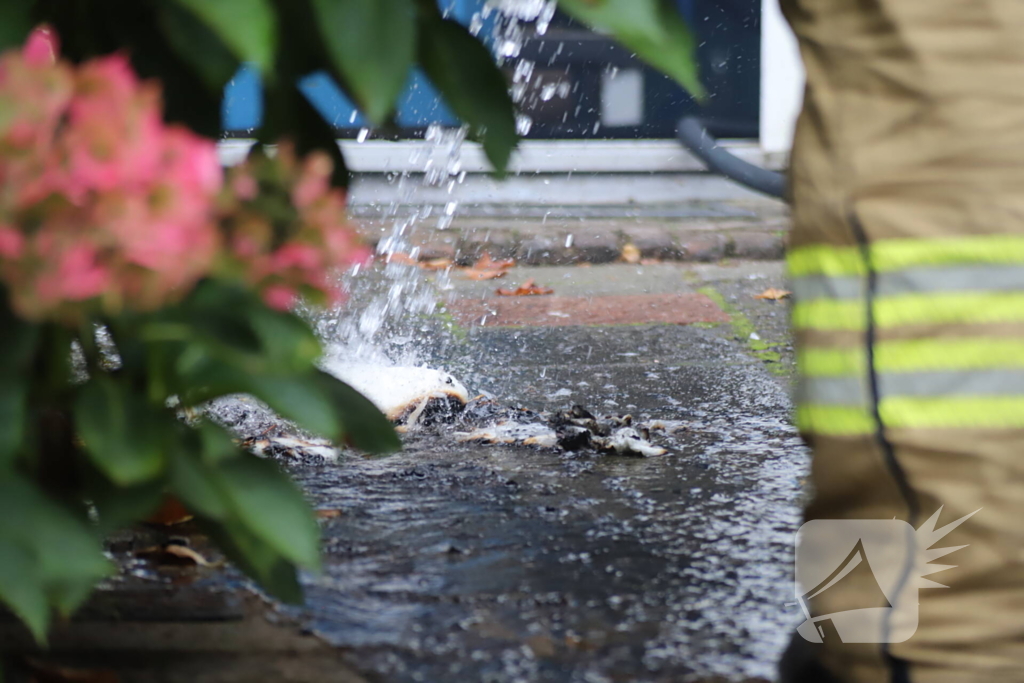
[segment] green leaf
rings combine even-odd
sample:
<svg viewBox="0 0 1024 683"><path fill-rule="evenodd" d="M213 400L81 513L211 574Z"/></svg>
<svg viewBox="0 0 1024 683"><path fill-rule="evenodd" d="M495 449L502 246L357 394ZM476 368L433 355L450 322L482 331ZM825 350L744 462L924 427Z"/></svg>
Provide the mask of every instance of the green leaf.
<svg viewBox="0 0 1024 683"><path fill-rule="evenodd" d="M704 99L705 92L699 78L695 56L696 42L692 33L669 0L558 0L559 8L591 27L611 34L626 47L633 51L643 60L676 80L697 99Z"/></svg>
<svg viewBox="0 0 1024 683"><path fill-rule="evenodd" d="M39 491L34 484L18 475L0 479L0 538L27 549L34 563L33 574L51 604L67 616L87 597L96 581L110 573L111 567L101 554L98 541L85 522L50 500Z"/></svg>
<svg viewBox="0 0 1024 683"><path fill-rule="evenodd" d="M311 510L300 491L292 481L271 462L251 456L225 462L219 469L222 486L238 519L256 536L261 539L287 560L317 571L320 566L319 542L320 534Z"/></svg>
<svg viewBox="0 0 1024 683"><path fill-rule="evenodd" d="M238 447L225 429L209 421L202 421L195 430L200 437L201 455L204 462L212 465L237 456L244 452Z"/></svg>
<svg viewBox="0 0 1024 683"><path fill-rule="evenodd" d="M512 152L517 144L514 107L505 79L487 48L475 38L460 24L431 14L421 19L419 33L419 61L431 81L439 90L456 115L470 127L470 132L474 139L482 139L483 148L495 171L501 174L505 172Z"/></svg>
<svg viewBox="0 0 1024 683"><path fill-rule="evenodd" d="M0 381L0 471L10 468L22 446L25 434L25 426L27 418L27 403L28 381L21 377L2 377Z"/></svg>
<svg viewBox="0 0 1024 683"><path fill-rule="evenodd" d="M322 355L322 346L309 324L297 315L291 313L271 310L261 302L259 307L251 311L251 322L260 340L263 352L272 363L275 370L308 371Z"/></svg>
<svg viewBox="0 0 1024 683"><path fill-rule="evenodd" d="M333 440L340 438L342 427L330 398L311 374L304 376L249 376L249 392L264 402L280 415L317 434Z"/></svg>
<svg viewBox="0 0 1024 683"><path fill-rule="evenodd" d="M42 585L36 573L35 561L31 553L25 547L6 538L0 537L0 599L26 624L38 643L45 643L50 617L50 608Z"/></svg>
<svg viewBox="0 0 1024 683"><path fill-rule="evenodd" d="M193 13L185 10L179 4L165 2L159 8L159 23L167 41L182 60L190 65L201 78L209 89L220 94L239 68L241 62L211 29Z"/></svg>
<svg viewBox="0 0 1024 683"><path fill-rule="evenodd" d="M74 408L75 426L93 463L116 484L124 486L145 482L158 476L164 470L165 460L161 443L163 422L157 408L146 402L144 398L106 375L95 376L80 389Z"/></svg>
<svg viewBox="0 0 1024 683"><path fill-rule="evenodd" d="M393 108L395 100L408 79L415 52L416 37L415 24L415 8L410 0L312 0L322 38L334 66L341 75L362 112L375 124L381 124Z"/></svg>
<svg viewBox="0 0 1024 683"><path fill-rule="evenodd" d="M275 597L287 603L300 604L303 598L301 587L297 579L295 566L284 558L271 546L238 521L229 521L222 523L200 520L204 531L213 539L230 560L249 576L256 580L262 588Z"/></svg>
<svg viewBox="0 0 1024 683"><path fill-rule="evenodd" d="M209 464L202 461L194 453L177 453L171 464L170 473L170 488L173 494L179 498L188 510L214 520L224 520L231 514L227 498L219 486L219 477Z"/></svg>
<svg viewBox="0 0 1024 683"><path fill-rule="evenodd" d="M0 286L0 471L10 466L23 444L27 417L27 403L30 381L28 377L40 336L40 326L20 320L8 306L6 289Z"/></svg>
<svg viewBox="0 0 1024 683"><path fill-rule="evenodd" d="M102 534L109 533L145 519L156 511L163 499L166 483L161 480L130 486L117 486L98 475L89 485L88 497L96 508L98 519L97 530Z"/></svg>
<svg viewBox="0 0 1024 683"><path fill-rule="evenodd" d="M346 441L364 452L374 454L386 454L401 450L402 444L391 423L374 404L351 387L328 373L317 371L316 379L333 405L334 414L338 416L342 424L342 431Z"/></svg>
<svg viewBox="0 0 1024 683"><path fill-rule="evenodd" d="M11 374L24 374L26 366L30 361L36 349L40 334L40 326L19 319L7 305L6 291L0 286L0 328L3 332L0 336L0 377L5 377Z"/></svg>
<svg viewBox="0 0 1024 683"><path fill-rule="evenodd" d="M32 28L32 21L31 12L33 3L26 0L10 0L0 3L0 51L22 45Z"/></svg>
<svg viewBox="0 0 1024 683"><path fill-rule="evenodd" d="M272 4L267 0L175 0L181 5L193 13L213 30L235 54L239 60L255 63L264 73L269 70L273 62L276 44L275 24L276 18Z"/></svg>

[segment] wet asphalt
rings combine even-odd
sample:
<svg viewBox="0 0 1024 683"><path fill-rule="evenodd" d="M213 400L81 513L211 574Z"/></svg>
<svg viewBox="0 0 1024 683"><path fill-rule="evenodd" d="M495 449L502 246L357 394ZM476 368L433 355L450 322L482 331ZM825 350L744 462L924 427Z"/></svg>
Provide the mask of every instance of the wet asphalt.
<svg viewBox="0 0 1024 683"><path fill-rule="evenodd" d="M793 605L792 558L808 456L790 421L792 358L786 303L757 300L753 295L783 285L781 263L735 262L513 268L501 283L441 278L437 285L450 297L490 297L497 285L512 287L531 278L564 296L593 297L622 294L702 293L727 311L731 322L713 324L466 328L454 324L444 311L421 315L410 338L421 361L455 374L474 393L485 393L505 405L552 412L580 403L595 414L665 421L676 429L653 438L668 454L650 458L457 443L450 424L406 435L404 452L377 461L351 456L336 463L289 468L322 516L324 572L303 576L306 604L292 608L261 600L255 589L231 568L157 568L137 559L135 550L161 540L130 535L111 541L110 552L122 563L123 574L107 583L77 621L59 626L46 661L111 671L122 681L225 683L229 681L635 682L772 680L775 661L800 617ZM39 658L14 622L0 625L0 649ZM217 558L209 542L182 529L147 533L182 535L204 555Z"/></svg>
<svg viewBox="0 0 1024 683"><path fill-rule="evenodd" d="M299 469L293 473L318 508L339 511L324 523L325 572L304 578L308 603L282 612L346 652L346 662L368 678L389 681L652 681L772 679L775 661L799 616L792 602L791 563L807 456L790 421L791 350L786 327L786 304L753 298L767 287L782 287L780 263L737 262L716 264L663 264L514 268L502 287L533 278L567 296L700 291L712 296L732 317L732 323L689 326L647 325L451 329L425 345L428 362L456 374L473 392L484 392L509 405L552 411L579 404L598 414L670 421L682 428L657 440L669 454L643 459L582 452L559 453L522 447L456 444L444 427L408 436L404 453L379 461L349 459L337 465ZM496 283L452 279L452 296L486 296Z"/></svg>

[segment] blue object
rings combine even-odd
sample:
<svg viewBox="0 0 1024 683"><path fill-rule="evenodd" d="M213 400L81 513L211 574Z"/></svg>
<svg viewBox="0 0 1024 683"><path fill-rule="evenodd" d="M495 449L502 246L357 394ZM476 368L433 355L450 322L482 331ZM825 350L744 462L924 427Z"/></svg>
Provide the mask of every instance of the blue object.
<svg viewBox="0 0 1024 683"><path fill-rule="evenodd" d="M458 125L459 121L445 104L439 93L422 71L416 69L411 71L406 85L398 98L396 109L396 119L399 126L405 128L423 128L432 124ZM247 133L259 126L262 120L262 91L258 71L247 64L239 70L225 88L222 110L222 129L234 133ZM306 76L299 81L300 89L325 119L338 129L360 129L369 125L357 108L326 72L318 71ZM439 5L448 17L468 26L474 15L483 9L485 0L439 0ZM490 31L486 25L481 35L489 35Z"/></svg>

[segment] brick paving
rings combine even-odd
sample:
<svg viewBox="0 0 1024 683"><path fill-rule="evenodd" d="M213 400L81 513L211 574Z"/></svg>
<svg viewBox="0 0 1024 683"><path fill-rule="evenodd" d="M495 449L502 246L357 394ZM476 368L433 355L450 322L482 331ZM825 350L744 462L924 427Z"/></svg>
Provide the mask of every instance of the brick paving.
<svg viewBox="0 0 1024 683"><path fill-rule="evenodd" d="M580 325L663 324L720 323L729 322L729 316L705 295L696 293L677 294L642 294L583 297L550 296L496 297L484 299L456 299L448 304L447 309L464 326L505 327L539 327Z"/></svg>
<svg viewBox="0 0 1024 683"><path fill-rule="evenodd" d="M427 219L413 226L406 234L420 260L450 258L460 265L470 265L485 252L496 258L512 258L525 265L562 265L585 262L598 264L619 261L625 247L634 245L643 259L688 262L712 262L727 258L750 260L779 260L783 255L789 228L789 218L784 208L768 211L735 211L733 215L714 217L701 216L672 218L657 217L611 218L597 216L571 217L571 207L557 218L533 217L469 217L458 219L446 230L435 229L436 219ZM390 223L385 219L362 217L354 220L361 234L372 244L390 234Z"/></svg>

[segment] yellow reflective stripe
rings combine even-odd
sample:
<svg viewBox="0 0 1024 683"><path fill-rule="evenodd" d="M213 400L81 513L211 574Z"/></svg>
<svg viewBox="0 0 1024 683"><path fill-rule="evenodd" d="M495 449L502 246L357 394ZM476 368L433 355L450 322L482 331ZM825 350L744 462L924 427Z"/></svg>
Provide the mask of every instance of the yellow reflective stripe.
<svg viewBox="0 0 1024 683"><path fill-rule="evenodd" d="M787 255L787 265L790 277L798 277L808 275L820 275L837 276L862 275L867 272L860 249L856 247L837 247L825 245L811 245L791 249Z"/></svg>
<svg viewBox="0 0 1024 683"><path fill-rule="evenodd" d="M890 328L900 326L934 324L970 324L1024 321L1024 292L981 292L977 293L917 294L875 299L874 316L876 325L880 328Z"/></svg>
<svg viewBox="0 0 1024 683"><path fill-rule="evenodd" d="M1008 339L978 338L949 338L941 339L899 340L880 342L875 346L875 362L878 372L908 372L938 370L957 370L1019 368L1024 367L1024 341ZM859 349L834 349L845 354L857 354L862 360L865 354Z"/></svg>
<svg viewBox="0 0 1024 683"><path fill-rule="evenodd" d="M883 399L879 405L879 412L885 428L906 429L1024 429L1024 396L1013 396L933 398L909 397L895 397ZM796 414L797 427L803 432L831 436L855 436L872 434L876 429L874 418L866 408L843 406L805 404L797 407Z"/></svg>
<svg viewBox="0 0 1024 683"><path fill-rule="evenodd" d="M1024 292L980 292L976 293L918 294L878 298L874 304L874 320L877 328L884 329L902 326L936 324L975 324L1024 321ZM795 329L862 331L866 329L865 302L857 300L816 299L794 303L792 317Z"/></svg>
<svg viewBox="0 0 1024 683"><path fill-rule="evenodd" d="M860 331L866 330L866 303L862 300L815 299L813 300L796 302L792 309L792 323L795 329L841 330Z"/></svg>
<svg viewBox="0 0 1024 683"><path fill-rule="evenodd" d="M796 420L798 429L803 432L823 435L840 436L853 436L871 434L876 430L875 421L865 408L842 406L818 405L799 405L796 411Z"/></svg>
<svg viewBox="0 0 1024 683"><path fill-rule="evenodd" d="M873 264L877 271L895 271L914 267L962 264L1001 264L1024 263L1024 237L1013 235L980 235L922 240L916 239L879 240L873 244L871 251Z"/></svg>
<svg viewBox="0 0 1024 683"><path fill-rule="evenodd" d="M898 428L1000 429L1024 427L1024 395L1017 396L969 397L943 398L894 397L883 399L879 404L879 412L885 427Z"/></svg>
<svg viewBox="0 0 1024 683"><path fill-rule="evenodd" d="M1007 264L1024 263L1024 236L1008 235L980 235L929 239L897 239L877 240L870 245L870 258L876 272L892 272L921 266L945 266L961 264ZM860 248L853 246L808 245L791 249L787 257L790 276L825 275L834 277L864 275L866 271Z"/></svg>
<svg viewBox="0 0 1024 683"><path fill-rule="evenodd" d="M880 341L875 344L874 360L877 373L903 373L933 371L950 371L1024 368L1024 341L996 338L948 338ZM867 370L866 352L862 347L846 348L804 347L797 352L797 366L800 374L807 377L828 377L863 376Z"/></svg>
<svg viewBox="0 0 1024 683"><path fill-rule="evenodd" d="M804 347L797 352L797 367L800 374L807 377L823 377L862 376L866 371L866 353L863 348L824 348Z"/></svg>

